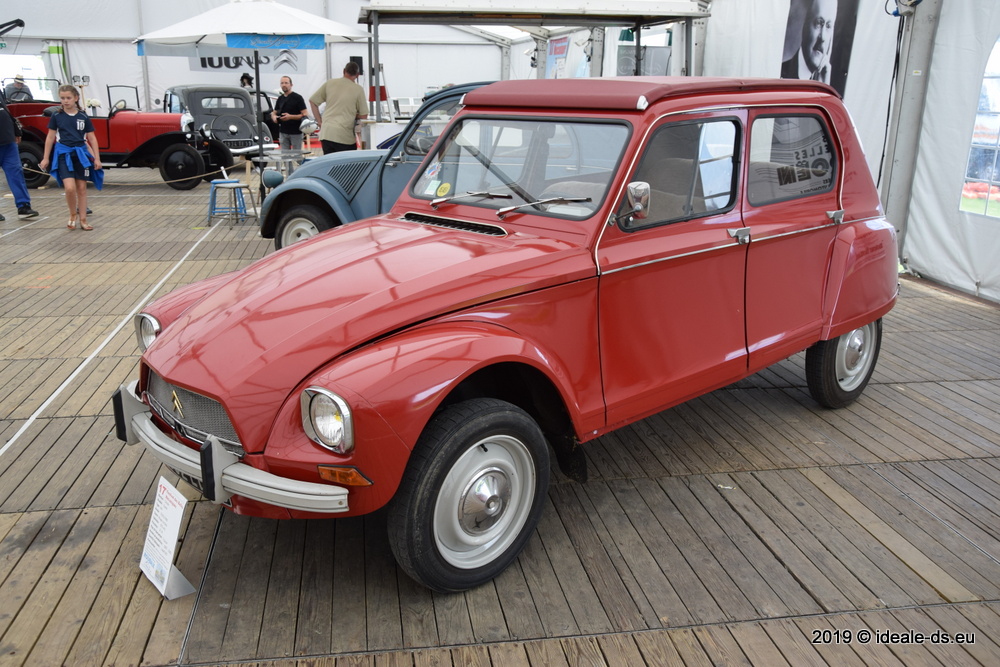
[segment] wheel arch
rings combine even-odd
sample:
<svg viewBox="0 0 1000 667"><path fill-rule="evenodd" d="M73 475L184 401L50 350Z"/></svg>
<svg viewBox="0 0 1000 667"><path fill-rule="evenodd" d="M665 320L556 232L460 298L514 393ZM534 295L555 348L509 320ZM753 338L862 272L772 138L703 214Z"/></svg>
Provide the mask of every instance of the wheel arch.
<svg viewBox="0 0 1000 667"><path fill-rule="evenodd" d="M406 332L365 347L331 364L309 380L336 391L340 386L369 406L390 426L410 452L434 415L452 405L474 398L496 398L520 407L536 421L554 450L561 468L569 477L583 481L586 477L586 469L575 426L579 421L579 413L565 378L569 376L565 370L550 367L547 362L551 357L507 329L490 324L467 322L453 322L430 325Z"/></svg>
<svg viewBox="0 0 1000 667"><path fill-rule="evenodd" d="M331 215L340 225L354 220L347 202L321 185L308 179L298 179L278 186L265 199L262 212L261 231L262 238L274 238L280 218L283 212L297 205L314 205L329 211Z"/></svg>
<svg viewBox="0 0 1000 667"><path fill-rule="evenodd" d="M824 325L820 334L820 340L828 340L882 317L893 307L899 290L896 230L883 218L843 223L839 230L833 248L824 301Z"/></svg>

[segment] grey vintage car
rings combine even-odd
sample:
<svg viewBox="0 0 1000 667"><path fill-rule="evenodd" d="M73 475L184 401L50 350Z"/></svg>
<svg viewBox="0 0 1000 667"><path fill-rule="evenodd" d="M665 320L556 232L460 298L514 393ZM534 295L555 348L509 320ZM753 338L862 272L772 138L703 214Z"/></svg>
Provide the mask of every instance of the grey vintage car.
<svg viewBox="0 0 1000 667"><path fill-rule="evenodd" d="M309 160L283 183L271 191L264 201L261 213L261 235L265 238L273 238L278 249L337 226L384 212L394 203L413 175L442 130L458 109L464 94L486 84L479 82L452 86L429 95L390 147L385 149L341 152Z"/></svg>

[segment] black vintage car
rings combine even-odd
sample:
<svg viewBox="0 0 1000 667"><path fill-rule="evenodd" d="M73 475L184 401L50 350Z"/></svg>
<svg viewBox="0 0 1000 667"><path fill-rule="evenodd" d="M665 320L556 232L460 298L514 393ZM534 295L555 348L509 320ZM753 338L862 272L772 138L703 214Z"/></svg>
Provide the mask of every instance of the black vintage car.
<svg viewBox="0 0 1000 667"><path fill-rule="evenodd" d="M235 156L253 157L258 154L262 143L265 150L277 148L269 122L271 102L266 94L258 94L261 107L261 122L258 122L257 107L248 91L238 87L207 85L173 86L166 91L162 103L164 112L183 114L182 124L191 129L206 145L209 158L203 162L214 167L213 172L219 168L232 166ZM177 163L172 166L175 178L179 172L191 173L193 179L200 173L205 173L191 154L183 155L177 154ZM208 173L206 181L217 176Z"/></svg>

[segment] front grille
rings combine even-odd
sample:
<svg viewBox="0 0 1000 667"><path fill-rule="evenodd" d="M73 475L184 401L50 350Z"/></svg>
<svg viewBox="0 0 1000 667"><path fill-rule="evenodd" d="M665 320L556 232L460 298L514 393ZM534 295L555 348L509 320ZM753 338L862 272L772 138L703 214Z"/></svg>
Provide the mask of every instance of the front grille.
<svg viewBox="0 0 1000 667"><path fill-rule="evenodd" d="M245 453L238 436L226 412L221 404L212 399L171 384L162 379L154 372L150 371L148 384L145 394L150 406L162 420L182 436L196 442L203 443L207 441L209 435L215 435L226 450L240 457Z"/></svg>

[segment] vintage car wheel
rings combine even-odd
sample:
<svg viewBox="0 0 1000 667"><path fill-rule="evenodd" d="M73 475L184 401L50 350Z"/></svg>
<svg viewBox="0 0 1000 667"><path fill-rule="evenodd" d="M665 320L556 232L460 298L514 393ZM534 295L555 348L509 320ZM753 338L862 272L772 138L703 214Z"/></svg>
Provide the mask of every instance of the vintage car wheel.
<svg viewBox="0 0 1000 667"><path fill-rule="evenodd" d="M316 206L307 204L302 204L291 208L283 214L279 221L275 236L275 248L279 249L292 244L312 237L335 226L334 221L331 214Z"/></svg>
<svg viewBox="0 0 1000 667"><path fill-rule="evenodd" d="M196 149L186 144L175 144L166 148L160 156L159 165L160 174L164 181L171 187L178 190L191 190L199 184L205 171L205 165L202 157Z"/></svg>
<svg viewBox="0 0 1000 667"><path fill-rule="evenodd" d="M235 163L235 160L231 150L225 144L218 140L211 138L208 142L208 154L209 160L206 166L206 172L203 177L204 181L210 183L213 179L228 178L221 173L216 173L223 169L229 170Z"/></svg>
<svg viewBox="0 0 1000 667"><path fill-rule="evenodd" d="M388 513L389 542L398 563L413 579L433 590L448 592L466 590L491 580L512 563L533 533L544 505L549 479L549 451L542 432L529 415L512 404L493 399L474 399L448 407L433 418L416 445Z"/></svg>
<svg viewBox="0 0 1000 667"><path fill-rule="evenodd" d="M860 396L872 375L879 355L882 333L882 321L880 319L848 332L836 339L818 342L806 351L806 371L808 388L814 399L825 407L838 408L848 405Z"/></svg>
<svg viewBox="0 0 1000 667"><path fill-rule="evenodd" d="M31 142L23 141L18 144L19 154L27 188L37 188L48 182L49 178L49 174L42 171L39 164L43 156L43 150L37 145Z"/></svg>

